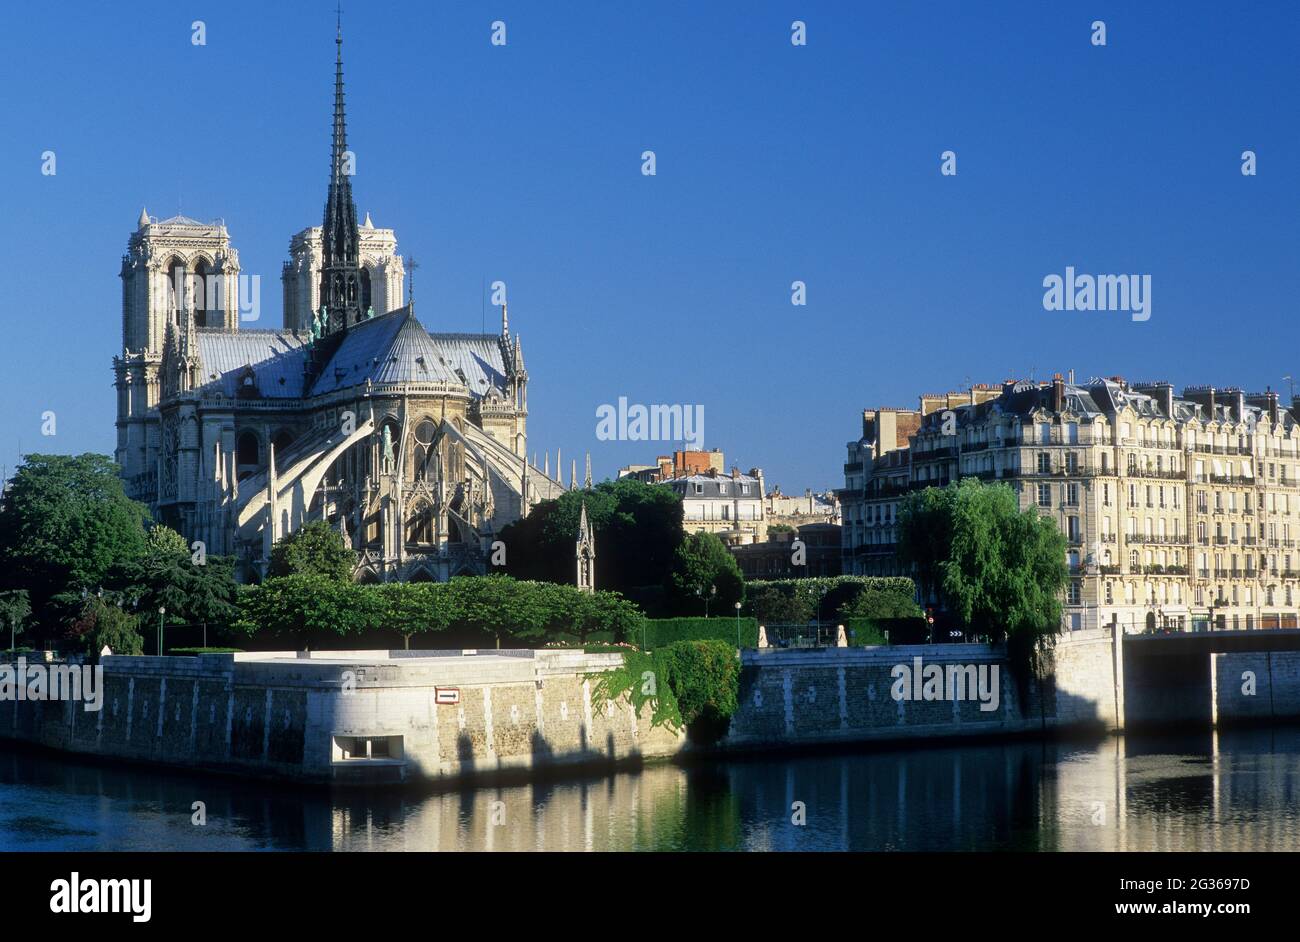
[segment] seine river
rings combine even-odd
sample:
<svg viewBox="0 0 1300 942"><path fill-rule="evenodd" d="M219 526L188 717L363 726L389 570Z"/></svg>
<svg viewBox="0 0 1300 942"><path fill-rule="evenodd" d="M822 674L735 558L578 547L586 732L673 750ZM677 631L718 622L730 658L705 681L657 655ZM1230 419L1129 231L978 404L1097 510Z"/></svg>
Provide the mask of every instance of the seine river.
<svg viewBox="0 0 1300 942"><path fill-rule="evenodd" d="M918 749L756 759L686 767L659 765L615 776L443 793L332 794L136 768L118 768L0 746L0 851L205 850L658 850L1051 850L1300 850L1300 728L1276 728L1170 737L1125 736L1086 744L1018 741ZM205 803L206 825L193 824L193 802Z"/></svg>

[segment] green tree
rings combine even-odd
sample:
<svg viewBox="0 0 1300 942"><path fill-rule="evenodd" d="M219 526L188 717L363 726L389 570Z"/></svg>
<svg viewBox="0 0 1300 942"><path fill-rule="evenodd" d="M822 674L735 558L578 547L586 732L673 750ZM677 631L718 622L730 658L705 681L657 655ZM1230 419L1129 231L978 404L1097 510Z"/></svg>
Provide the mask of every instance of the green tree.
<svg viewBox="0 0 1300 942"><path fill-rule="evenodd" d="M701 532L688 535L676 550L672 583L680 608L702 613L707 599L707 611L713 614L733 614L733 605L744 598L744 579L734 557L719 537L714 534Z"/></svg>
<svg viewBox="0 0 1300 942"><path fill-rule="evenodd" d="M405 648L409 649L411 639L414 635L445 631L449 625L447 608L442 597L443 585L436 583L383 583L385 584L361 587L377 596L379 620L379 626L402 634Z"/></svg>
<svg viewBox="0 0 1300 942"><path fill-rule="evenodd" d="M356 553L347 547L341 534L326 521L318 520L309 523L277 542L272 548L269 570L269 576L315 575L336 581L350 581L356 562Z"/></svg>
<svg viewBox="0 0 1300 942"><path fill-rule="evenodd" d="M379 624L381 616L378 598L371 590L375 587L339 581L315 574L296 574L288 576L267 578L261 585L245 587L238 594L238 617L234 626L236 630L250 636L265 632L280 636L322 634L341 637L359 633Z"/></svg>
<svg viewBox="0 0 1300 942"><path fill-rule="evenodd" d="M671 574L675 551L683 537L681 500L671 489L626 478L616 481L604 481L589 490L565 492L559 499L543 501L531 509L528 516L504 528L499 536L507 548L507 573L515 578L573 585L576 581L574 547L583 503L596 540L596 587L628 594L639 587L667 585Z"/></svg>
<svg viewBox="0 0 1300 942"><path fill-rule="evenodd" d="M7 628L10 634L10 648L13 649L16 637L22 634L24 623L31 613L29 597L26 590L8 590L0 592L0 627Z"/></svg>
<svg viewBox="0 0 1300 942"><path fill-rule="evenodd" d="M71 625L72 634L82 639L86 652L96 658L106 645L114 655L143 655L143 638L140 632L137 618L96 595L91 595L84 601L80 613Z"/></svg>
<svg viewBox="0 0 1300 942"><path fill-rule="evenodd" d="M1016 494L1006 485L988 485L968 477L943 489L931 488L908 495L899 510L899 558L914 567L918 582L941 597L947 609L971 630L988 636L995 643L1004 641L1021 666L1027 666L1035 654L1051 644L1061 625L1061 595L1069 575L1065 563L1066 541L1056 524L1033 508L1020 510Z"/></svg>
<svg viewBox="0 0 1300 942"><path fill-rule="evenodd" d="M82 590L97 591L112 570L138 557L144 552L147 508L125 496L117 467L106 455L84 454L76 456L28 454L11 481L0 505L0 588L27 589L42 638L56 637L66 617L75 616Z"/></svg>

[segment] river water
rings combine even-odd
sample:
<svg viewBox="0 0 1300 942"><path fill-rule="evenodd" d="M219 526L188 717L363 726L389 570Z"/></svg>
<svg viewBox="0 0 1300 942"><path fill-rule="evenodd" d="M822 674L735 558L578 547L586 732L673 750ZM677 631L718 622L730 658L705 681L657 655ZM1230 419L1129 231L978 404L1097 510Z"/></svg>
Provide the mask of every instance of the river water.
<svg viewBox="0 0 1300 942"><path fill-rule="evenodd" d="M47 850L734 850L1093 850L1300 850L1300 728L1278 728L1171 736L1123 736L1086 743L1019 741L754 759L685 766L662 764L609 776L441 793L395 792L341 793L280 787L134 766L113 766L0 745L0 851ZM206 824L195 824L194 802L203 802Z"/></svg>

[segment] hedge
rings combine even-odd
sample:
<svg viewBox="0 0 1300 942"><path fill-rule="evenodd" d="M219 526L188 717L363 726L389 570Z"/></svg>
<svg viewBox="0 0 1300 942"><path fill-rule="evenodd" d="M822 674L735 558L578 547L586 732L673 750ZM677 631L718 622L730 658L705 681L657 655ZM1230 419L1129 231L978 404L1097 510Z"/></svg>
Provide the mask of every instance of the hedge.
<svg viewBox="0 0 1300 942"><path fill-rule="evenodd" d="M770 622L802 623L815 619L820 606L820 618L823 622L855 617L890 618L919 614L920 609L915 602L915 585L909 577L842 576L771 580L755 580L747 583L747 600L743 612Z"/></svg>
<svg viewBox="0 0 1300 942"><path fill-rule="evenodd" d="M924 617L913 618L849 618L844 622L846 629L852 632L850 640L853 646L914 644L926 643L929 639L929 626Z"/></svg>
<svg viewBox="0 0 1300 942"><path fill-rule="evenodd" d="M644 638L634 633L630 633L627 640L643 645L649 651L674 642L688 640L714 640L728 642L734 649L737 639L737 621L735 617L720 616L707 618L699 617L687 617L644 620ZM751 617L740 617L739 622L739 634L742 647L755 648L758 642L758 621Z"/></svg>

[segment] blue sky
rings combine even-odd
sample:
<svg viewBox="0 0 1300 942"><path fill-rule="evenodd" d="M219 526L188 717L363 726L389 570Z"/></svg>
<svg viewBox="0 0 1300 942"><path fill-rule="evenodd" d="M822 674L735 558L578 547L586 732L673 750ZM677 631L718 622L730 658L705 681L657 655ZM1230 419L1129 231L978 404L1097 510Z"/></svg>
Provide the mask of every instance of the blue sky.
<svg viewBox="0 0 1300 942"><path fill-rule="evenodd" d="M1297 261L1300 4L1274 2L1234 7L1189 3L722 2L432 2L344 4L345 69L358 210L397 232L400 252L418 257L417 312L430 330L479 330L485 281L505 280L530 371L530 450L592 455L597 477L669 449L664 442L597 442L595 408L616 401L703 404L706 444L790 491L842 485L843 443L859 434L863 407L915 406L917 393L1057 372L1288 390L1284 375L1296 374ZM225 218L245 272L263 275L263 326L280 326L279 272L291 233L320 222L326 184L334 46L334 4L237 2L90 4L74 15L34 3L0 40L3 201L0 256L8 261L0 459L11 470L22 451L113 452L115 405L109 362L121 343L120 258L139 212ZM1080 272L1151 274L1153 316L1043 310L1043 278L1070 265ZM489 44L491 21L507 23L507 46ZM957 152L957 176L939 174L942 151ZM807 283L807 306L790 305L790 283ZM1240 154L1257 152L1258 176L1242 176ZM807 22L807 46L789 43L794 19ZM1107 46L1092 46L1090 23L1106 21ZM43 411L57 413L57 436L40 436ZM656 151L657 176L640 174L643 150ZM206 22L207 46L190 44L194 19ZM44 150L56 151L57 176L40 174Z"/></svg>

